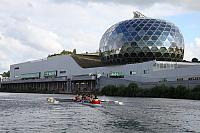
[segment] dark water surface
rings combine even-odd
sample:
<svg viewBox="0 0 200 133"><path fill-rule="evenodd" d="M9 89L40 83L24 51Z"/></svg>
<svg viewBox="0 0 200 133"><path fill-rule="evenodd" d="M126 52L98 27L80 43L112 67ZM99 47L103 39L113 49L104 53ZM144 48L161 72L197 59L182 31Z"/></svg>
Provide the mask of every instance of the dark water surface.
<svg viewBox="0 0 200 133"><path fill-rule="evenodd" d="M56 105L47 103L46 98L51 96L65 99L74 97L72 95L44 94L36 94L4 93L0 93L0 132L17 132L21 133L38 132L47 133L51 132L62 133L66 132L73 133L109 133L116 132L114 133L125 132L129 133L138 132L152 132L159 133L164 132L168 133L175 132L200 132L200 101L186 100L163 99L155 98L129 98L111 97L107 97L108 99L113 100L122 101L125 105L119 105L112 103L104 103L104 106L100 108L94 108L77 103L71 102L63 102Z"/></svg>

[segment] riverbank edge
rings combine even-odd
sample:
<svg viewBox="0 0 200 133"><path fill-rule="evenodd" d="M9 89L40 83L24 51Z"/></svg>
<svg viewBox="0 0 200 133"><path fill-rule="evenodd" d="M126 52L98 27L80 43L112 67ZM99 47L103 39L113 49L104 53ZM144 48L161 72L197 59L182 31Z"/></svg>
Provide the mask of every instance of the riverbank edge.
<svg viewBox="0 0 200 133"><path fill-rule="evenodd" d="M131 83L127 86L122 85L118 86L110 85L106 86L102 89L100 93L101 95L110 96L130 97L141 97L146 98L144 97L153 98L162 98L181 99L187 99L196 100L200 100L200 85L198 85L193 88L187 88L184 86L180 85L176 87L171 86L167 86L163 84L158 86L153 87L148 89L139 87L138 86L136 83Z"/></svg>

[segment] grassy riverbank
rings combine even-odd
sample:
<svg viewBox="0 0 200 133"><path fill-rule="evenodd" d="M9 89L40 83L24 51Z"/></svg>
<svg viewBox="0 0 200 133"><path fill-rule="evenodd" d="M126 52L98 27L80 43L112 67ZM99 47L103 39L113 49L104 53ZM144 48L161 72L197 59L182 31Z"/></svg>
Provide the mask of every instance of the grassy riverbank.
<svg viewBox="0 0 200 133"><path fill-rule="evenodd" d="M195 87L192 89L188 89L184 86L170 87L163 85L152 87L154 88L146 89L138 87L138 85L134 83L132 83L127 86L127 87L122 85L118 87L117 87L113 85L109 85L104 87L101 92L102 95L113 96L131 97L146 97L163 98L167 98L184 99L189 99L200 100L200 85Z"/></svg>

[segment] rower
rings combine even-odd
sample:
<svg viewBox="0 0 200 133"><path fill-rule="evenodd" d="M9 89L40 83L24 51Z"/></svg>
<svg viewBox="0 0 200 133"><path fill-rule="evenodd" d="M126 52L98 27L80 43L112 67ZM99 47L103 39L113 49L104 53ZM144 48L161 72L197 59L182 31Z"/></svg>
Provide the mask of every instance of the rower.
<svg viewBox="0 0 200 133"><path fill-rule="evenodd" d="M91 103L94 104L101 104L101 100L98 99L96 95L95 98L94 97Z"/></svg>
<svg viewBox="0 0 200 133"><path fill-rule="evenodd" d="M79 94L76 95L74 100L78 102L80 102L82 98L83 97Z"/></svg>

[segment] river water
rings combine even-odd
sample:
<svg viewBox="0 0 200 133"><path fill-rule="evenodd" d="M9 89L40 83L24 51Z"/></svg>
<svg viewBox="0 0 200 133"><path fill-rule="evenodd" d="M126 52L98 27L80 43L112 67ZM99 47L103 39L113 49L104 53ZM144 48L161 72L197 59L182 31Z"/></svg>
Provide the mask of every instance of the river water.
<svg viewBox="0 0 200 133"><path fill-rule="evenodd" d="M61 102L58 104L51 104L47 103L47 97L53 96L62 99L68 99L74 97L71 95L47 94L37 94L15 93L0 93L0 132L7 132L32 133L38 132L47 133L52 132L65 133L116 133L125 132L129 133L140 132L138 133L148 132L159 133L164 132L168 133L175 132L200 132L200 101L188 100L167 99L155 98L132 98L110 97L103 97L106 99L124 102L122 106L114 103L104 103L102 107L95 108L77 103L73 102Z"/></svg>

